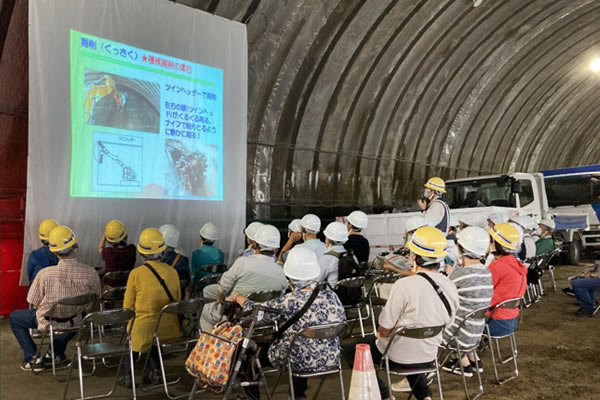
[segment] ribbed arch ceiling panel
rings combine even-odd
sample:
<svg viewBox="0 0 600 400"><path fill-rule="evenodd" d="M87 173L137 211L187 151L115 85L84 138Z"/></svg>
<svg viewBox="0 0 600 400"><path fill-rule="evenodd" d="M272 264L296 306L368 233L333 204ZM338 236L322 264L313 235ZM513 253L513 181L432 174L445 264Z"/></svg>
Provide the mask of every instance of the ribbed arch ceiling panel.
<svg viewBox="0 0 600 400"><path fill-rule="evenodd" d="M178 0L178 2L247 24L249 45L248 218L289 218L310 210L334 216L357 206L370 210L388 206L404 206L413 203L427 177L437 175L447 179L460 177L600 163L600 118L600 76L587 68L591 60L600 54L600 0L486 0L476 9L470 0Z"/></svg>

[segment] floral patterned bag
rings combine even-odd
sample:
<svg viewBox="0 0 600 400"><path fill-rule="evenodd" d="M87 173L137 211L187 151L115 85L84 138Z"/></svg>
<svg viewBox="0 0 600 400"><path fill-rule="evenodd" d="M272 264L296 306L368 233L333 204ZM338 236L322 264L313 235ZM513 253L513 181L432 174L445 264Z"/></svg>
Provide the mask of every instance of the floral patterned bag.
<svg viewBox="0 0 600 400"><path fill-rule="evenodd" d="M224 321L214 327L210 333L202 333L195 346L185 363L186 370L197 379L198 383L201 387L218 393L224 389L228 382L235 353L243 333L241 325L232 326L230 322Z"/></svg>

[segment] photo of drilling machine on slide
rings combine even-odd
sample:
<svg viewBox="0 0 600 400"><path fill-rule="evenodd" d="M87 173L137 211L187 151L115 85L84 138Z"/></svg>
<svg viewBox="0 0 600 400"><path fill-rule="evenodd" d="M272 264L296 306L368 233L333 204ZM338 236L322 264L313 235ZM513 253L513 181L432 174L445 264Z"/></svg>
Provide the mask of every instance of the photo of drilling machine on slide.
<svg viewBox="0 0 600 400"><path fill-rule="evenodd" d="M207 158L204 153L197 151L190 151L181 141L173 139L167 139L165 145L165 149L168 159L176 174L179 182L188 193L192 195L203 195L205 180L205 174L208 167Z"/></svg>

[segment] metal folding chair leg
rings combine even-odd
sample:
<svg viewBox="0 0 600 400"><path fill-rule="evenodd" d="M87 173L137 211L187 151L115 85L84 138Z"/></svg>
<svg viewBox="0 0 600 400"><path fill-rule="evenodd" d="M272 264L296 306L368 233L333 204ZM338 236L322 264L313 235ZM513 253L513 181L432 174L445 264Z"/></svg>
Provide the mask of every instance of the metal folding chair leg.
<svg viewBox="0 0 600 400"><path fill-rule="evenodd" d="M163 387L166 395L169 399L173 400L188 397L189 393L183 393L179 395L175 395L169 392L168 386L179 383L182 379L182 376L172 381L167 381L166 372L163 357L162 350L159 338L155 337L155 339L153 342L153 346L156 346L159 358L159 362L162 380L161 384L144 387L142 385L142 391L148 391ZM145 360L144 366L142 370L142 380L145 375L151 354L151 350L150 350Z"/></svg>
<svg viewBox="0 0 600 400"><path fill-rule="evenodd" d="M555 293L556 291L556 283L555 279L554 272L555 267L551 265L548 265L548 270L550 274L553 290Z"/></svg>
<svg viewBox="0 0 600 400"><path fill-rule="evenodd" d="M505 383L518 377L517 352L516 340L514 333L508 336L510 342L511 350L511 356L507 357L506 359L502 359L500 351L499 338L490 338L490 352L496 380L501 385ZM505 379L500 379L499 375L493 346L492 341L495 341L499 358L498 361L503 365L509 362L509 361L513 361L514 370L512 375Z"/></svg>

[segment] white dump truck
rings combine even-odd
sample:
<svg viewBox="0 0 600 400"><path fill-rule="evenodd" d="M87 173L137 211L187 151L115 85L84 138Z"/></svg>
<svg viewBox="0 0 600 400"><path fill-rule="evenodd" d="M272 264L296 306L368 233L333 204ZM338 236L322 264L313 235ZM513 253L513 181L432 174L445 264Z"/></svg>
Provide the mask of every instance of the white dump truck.
<svg viewBox="0 0 600 400"><path fill-rule="evenodd" d="M581 236L570 241L573 251L577 251L581 249L592 250L600 250L600 165L585 166L541 171L543 172L549 206L551 213L576 215L580 218L588 218L589 228L583 231Z"/></svg>
<svg viewBox="0 0 600 400"><path fill-rule="evenodd" d="M545 189L544 178L541 173L514 173L507 175L494 175L450 180L446 182L446 193L444 198L451 210L451 224L457 224L461 216L468 216L469 221L478 221L478 225L487 226L487 220L491 215L506 221L511 217L518 215L529 215L538 221L545 217L553 216L557 224L556 245L564 250L568 264L575 264L579 262L580 252L576 242L573 246L572 241L580 240L582 231L588 228L588 219L581 214L567 213L551 213L549 207ZM404 241L406 221L412 216L419 215L419 211L404 212L369 215L368 228L362 232L371 244L371 259L382 252L395 250L402 246Z"/></svg>

